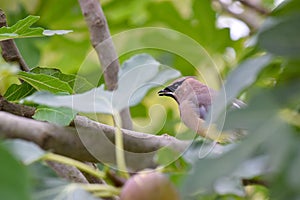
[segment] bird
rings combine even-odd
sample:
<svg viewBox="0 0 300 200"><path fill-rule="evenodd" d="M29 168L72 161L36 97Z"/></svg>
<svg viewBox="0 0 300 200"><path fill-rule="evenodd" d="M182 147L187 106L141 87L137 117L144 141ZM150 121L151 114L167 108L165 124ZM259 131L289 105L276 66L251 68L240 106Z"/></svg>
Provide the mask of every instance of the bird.
<svg viewBox="0 0 300 200"><path fill-rule="evenodd" d="M189 128L204 138L208 138L219 143L230 143L240 138L244 133L243 131L223 132L221 135L215 126L207 127L205 121L212 103L213 98L217 95L217 92L206 85L202 83L192 76L186 76L175 80L168 86L158 92L158 96L167 96L173 98L177 103L179 108L181 121ZM238 108L242 108L246 106L246 104L240 100L236 99L232 103L232 107Z"/></svg>

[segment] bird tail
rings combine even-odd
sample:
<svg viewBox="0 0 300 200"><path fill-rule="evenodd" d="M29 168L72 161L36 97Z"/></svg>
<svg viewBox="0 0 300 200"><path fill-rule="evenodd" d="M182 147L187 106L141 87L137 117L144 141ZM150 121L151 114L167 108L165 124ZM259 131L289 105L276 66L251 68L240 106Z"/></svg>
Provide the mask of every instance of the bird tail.
<svg viewBox="0 0 300 200"><path fill-rule="evenodd" d="M246 130L240 129L233 130L223 131L218 130L215 126L212 125L207 129L205 134L200 134L206 138L208 138L222 144L231 143L235 142L243 138L247 134Z"/></svg>
<svg viewBox="0 0 300 200"><path fill-rule="evenodd" d="M235 130L222 132L222 134L221 134L218 142L221 143L232 143L240 140L247 134L246 130L238 129Z"/></svg>

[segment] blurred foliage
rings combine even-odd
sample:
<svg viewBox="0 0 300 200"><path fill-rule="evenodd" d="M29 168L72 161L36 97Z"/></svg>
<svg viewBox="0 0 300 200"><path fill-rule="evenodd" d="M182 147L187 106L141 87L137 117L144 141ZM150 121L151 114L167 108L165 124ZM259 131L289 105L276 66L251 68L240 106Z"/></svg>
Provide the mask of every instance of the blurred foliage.
<svg viewBox="0 0 300 200"><path fill-rule="evenodd" d="M191 148L186 151L183 157L172 163L179 155L168 150L158 152L156 161L166 166L165 171L180 190L184 199L300 199L300 150L299 146L300 138L300 67L299 20L300 4L299 0L287 0L274 9L274 0L262 0L262 6L273 11L267 16L261 16L266 19L258 30L252 30L251 35L235 40L231 39L229 27L220 29L216 26L220 17L225 16L237 19L237 15L225 13L215 0L164 1L156 0L104 0L101 1L120 59L121 63L138 53L148 53L165 65L175 68L183 75L194 75L217 90L222 85L222 80L226 80L225 87L230 94L226 100L239 96L249 104L245 109L227 111L221 108L220 112L226 116L223 128L228 129L240 128L248 131L247 137L236 144L225 146L216 146L201 139L197 138ZM46 74L58 78L54 75L63 74L63 78L72 82L72 78L76 73L94 85L103 84L103 78L99 78L100 71L97 57L91 47L87 28L77 1L67 0L62 1L56 0L49 1L35 0L0 1L0 7L7 13L8 24L12 25L29 15L40 16L40 20L32 26L56 30L74 30L66 35L43 38L15 39L20 51L31 68L42 66L59 69L59 73L54 70L31 72L35 75ZM157 97L157 88L151 90L140 104L131 108L135 129L141 131L154 134L168 133L182 139L190 139L192 134L180 121L176 104L172 99ZM1 178L0 184L7 187L6 193L0 192L0 198L13 199L13 194L22 195L23 199L29 198L29 185L25 168L1 147L0 152L10 165L10 169L1 165L1 175L9 175L12 181L20 180L18 190L10 190L16 186L5 185L7 179ZM32 93L35 89L24 83L20 85L13 84L18 82L15 69L1 61L0 66L0 91L2 95L6 92L8 100L15 101L29 94L15 93L26 90ZM43 181L31 181L37 193L52 187L67 184L58 180L54 174L49 174L39 162L26 168L37 177L44 177ZM260 181L264 183L244 187L242 183L246 179ZM244 6L233 0L232 4L239 7ZM105 122L111 121L105 116L100 118ZM25 148L23 152L30 154L32 152ZM160 29L146 28L144 27L159 27ZM16 171L21 173L15 178ZM31 170L37 166L40 170Z"/></svg>
<svg viewBox="0 0 300 200"><path fill-rule="evenodd" d="M30 186L31 186L29 178L29 174L27 170L23 164L18 160L6 149L1 144L0 149L0 157L1 161L0 176L1 179L0 184L0 195L1 199L16 199L14 200L20 199L29 200L31 196L30 191Z"/></svg>

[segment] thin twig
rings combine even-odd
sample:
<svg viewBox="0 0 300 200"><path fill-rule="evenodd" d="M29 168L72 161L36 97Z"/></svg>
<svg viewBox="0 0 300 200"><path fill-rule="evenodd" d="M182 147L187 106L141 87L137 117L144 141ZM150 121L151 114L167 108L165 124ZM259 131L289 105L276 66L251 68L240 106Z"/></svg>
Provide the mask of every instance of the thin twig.
<svg viewBox="0 0 300 200"><path fill-rule="evenodd" d="M126 183L126 179L119 176L114 172L115 171L110 170L106 173L107 178L109 178L113 183L116 187L121 187Z"/></svg>
<svg viewBox="0 0 300 200"><path fill-rule="evenodd" d="M248 179L242 179L242 183L244 186L255 185L259 185L267 187L270 185L264 180Z"/></svg>
<svg viewBox="0 0 300 200"><path fill-rule="evenodd" d="M2 41L1 40L0 45L2 49L2 56L6 62L17 62L19 65L20 69L24 71L28 71L30 70L20 53L13 39L9 39L9 40ZM4 12L0 9L0 27L7 26L6 16Z"/></svg>
<svg viewBox="0 0 300 200"><path fill-rule="evenodd" d="M66 179L73 182L78 183L89 183L86 178L82 173L82 172L75 167L73 166L69 166L58 162L50 161L46 161L46 162L51 169L52 169L56 172L58 176Z"/></svg>
<svg viewBox="0 0 300 200"><path fill-rule="evenodd" d="M82 173L88 181L89 183L96 184L105 184L105 181L102 179L101 178L90 175L90 174L83 171L81 171ZM85 162L86 165L88 165L98 171L100 170L98 169L96 164L95 163Z"/></svg>
<svg viewBox="0 0 300 200"><path fill-rule="evenodd" d="M41 159L47 161L52 161L56 162L73 167L75 167L92 175L99 178L104 178L105 176L106 175L102 172L95 169L89 165L71 158L55 154L51 153L47 153L42 156Z"/></svg>
<svg viewBox="0 0 300 200"><path fill-rule="evenodd" d="M111 37L106 18L104 14L101 6L98 0L78 0L84 17L88 27L90 35L90 39L93 46L97 53L99 61L100 61L101 65L104 70L104 76L106 88L109 90L113 90L117 89L118 85L118 73L120 66L117 54ZM131 130L132 128L132 122L129 110L129 108L125 108L120 114L122 119L122 127Z"/></svg>
<svg viewBox="0 0 300 200"><path fill-rule="evenodd" d="M243 5L248 7L249 8L250 8L255 11L263 15L269 15L270 13L271 12L266 9L248 0L236 0L242 3Z"/></svg>
<svg viewBox="0 0 300 200"><path fill-rule="evenodd" d="M224 11L229 14L238 19L242 21L246 24L247 24L250 29L252 33L260 27L260 19L259 21L258 16L255 16L254 13L244 12L240 13L236 13L234 12L230 9L228 4L226 4L219 0L216 0Z"/></svg>

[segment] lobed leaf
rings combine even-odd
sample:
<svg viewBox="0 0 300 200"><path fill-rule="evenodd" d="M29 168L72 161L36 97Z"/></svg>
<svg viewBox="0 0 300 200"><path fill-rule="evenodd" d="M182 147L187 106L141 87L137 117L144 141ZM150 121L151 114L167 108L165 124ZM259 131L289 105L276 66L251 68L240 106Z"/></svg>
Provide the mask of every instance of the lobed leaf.
<svg viewBox="0 0 300 200"><path fill-rule="evenodd" d="M112 114L115 110L119 111L126 107L135 105L139 103L150 89L161 85L167 81L167 80L175 78L181 74L178 71L162 65L149 55L142 54L134 56L124 63L119 74L119 88L115 91L105 91L103 85L81 94L69 95L65 96L59 95L55 95L43 92L36 93L24 100L31 101L40 104L55 107L68 107L80 112L92 113L94 112Z"/></svg>
<svg viewBox="0 0 300 200"><path fill-rule="evenodd" d="M52 68L42 67L37 67L31 70L32 73L40 74L44 74L52 76L60 79L60 80L65 82L68 83L75 93L80 93L85 92L92 89L94 86L88 81L84 78L78 75L70 74L65 74L60 71L60 70Z"/></svg>
<svg viewBox="0 0 300 200"><path fill-rule="evenodd" d="M72 32L71 30L44 30L43 28L39 27L31 28L32 25L39 20L40 16L34 16L30 15L25 18L21 20L20 20L15 24L13 26L9 27L4 26L0 28L0 41L6 40L9 39L21 38L36 37L51 36L56 34L63 35L61 34L66 34Z"/></svg>
<svg viewBox="0 0 300 200"><path fill-rule="evenodd" d="M40 90L48 91L54 93L73 93L73 91L69 84L55 77L49 75L43 74L36 74L28 72L24 72L20 71L18 74L18 77L33 86L35 89Z"/></svg>
<svg viewBox="0 0 300 200"><path fill-rule="evenodd" d="M71 109L62 107L56 108L44 106L38 106L33 117L33 118L37 120L50 122L61 126L68 126L70 123L75 117L77 113Z"/></svg>
<svg viewBox="0 0 300 200"><path fill-rule="evenodd" d="M17 23L10 27L1 27L0 30L0 41L8 39L18 38L31 37L43 36L43 28L30 28L31 25L38 21L40 17L38 16L34 16L30 15L24 19L18 21Z"/></svg>

